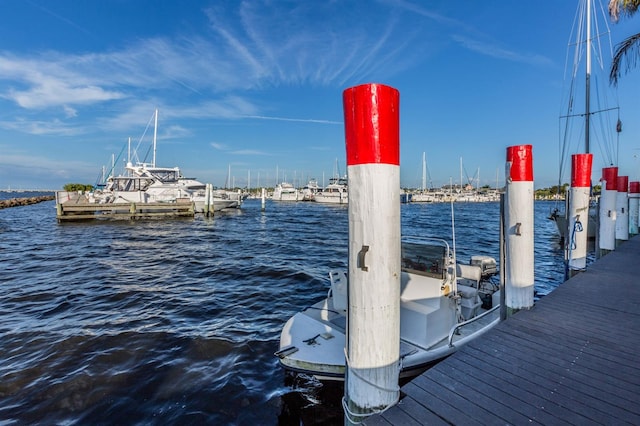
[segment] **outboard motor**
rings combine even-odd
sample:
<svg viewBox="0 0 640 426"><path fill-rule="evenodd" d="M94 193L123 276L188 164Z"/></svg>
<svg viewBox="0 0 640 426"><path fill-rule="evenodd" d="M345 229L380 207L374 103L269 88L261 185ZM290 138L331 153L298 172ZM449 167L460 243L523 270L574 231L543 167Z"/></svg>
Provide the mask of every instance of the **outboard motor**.
<svg viewBox="0 0 640 426"><path fill-rule="evenodd" d="M482 309L487 310L500 304L500 296L499 285L492 282L491 278L498 273L496 260L489 256L477 255L471 257L470 264L479 267L481 271L481 283L479 292L479 296L482 302Z"/></svg>
<svg viewBox="0 0 640 426"><path fill-rule="evenodd" d="M495 259L489 256L480 255L476 255L471 257L470 264L471 265L480 267L481 271L481 275L482 279L487 279L492 276L497 274L497 264Z"/></svg>

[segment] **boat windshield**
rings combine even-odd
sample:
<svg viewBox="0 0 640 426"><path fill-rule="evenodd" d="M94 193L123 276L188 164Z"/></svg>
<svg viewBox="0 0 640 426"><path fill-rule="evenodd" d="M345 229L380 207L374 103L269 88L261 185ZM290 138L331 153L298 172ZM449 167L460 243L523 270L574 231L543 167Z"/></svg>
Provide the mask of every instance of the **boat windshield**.
<svg viewBox="0 0 640 426"><path fill-rule="evenodd" d="M445 241L435 240L428 240L404 241L403 239L401 249L401 268L406 272L429 276L442 279L446 278L446 268L448 261L448 246Z"/></svg>

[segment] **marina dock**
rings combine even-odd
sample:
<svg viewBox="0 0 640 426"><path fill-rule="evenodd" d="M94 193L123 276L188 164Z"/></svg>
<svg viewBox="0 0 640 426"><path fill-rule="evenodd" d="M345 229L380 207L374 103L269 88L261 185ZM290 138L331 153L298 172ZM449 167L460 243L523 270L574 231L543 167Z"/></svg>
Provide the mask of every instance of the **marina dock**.
<svg viewBox="0 0 640 426"><path fill-rule="evenodd" d="M590 265L586 271L575 276L538 301L532 309L519 312L402 387L400 402L383 413L369 418L363 424L378 425L555 424L640 424L640 405L637 401L640 394L640 279L638 269L640 258L640 235L620 244L617 249Z"/></svg>
<svg viewBox="0 0 640 426"><path fill-rule="evenodd" d="M194 217L195 213L195 207L193 202L179 202L175 203L129 203L107 204L85 203L67 203L57 204L57 221L89 220L94 219L142 219L176 217Z"/></svg>

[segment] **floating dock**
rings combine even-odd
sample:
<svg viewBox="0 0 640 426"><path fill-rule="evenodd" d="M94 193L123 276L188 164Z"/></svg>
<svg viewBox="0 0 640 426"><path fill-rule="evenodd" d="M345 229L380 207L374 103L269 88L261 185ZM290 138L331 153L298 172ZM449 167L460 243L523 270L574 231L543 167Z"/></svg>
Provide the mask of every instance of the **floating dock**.
<svg viewBox="0 0 640 426"><path fill-rule="evenodd" d="M636 267L640 264L640 235L620 244L617 249L590 265L586 271L575 276L541 299L529 310L521 311L402 387L400 402L382 414L370 417L363 423L367 425L400 425L533 424L640 424L640 362L640 274Z"/></svg>
<svg viewBox="0 0 640 426"><path fill-rule="evenodd" d="M58 221L88 220L97 219L108 219L131 220L156 218L179 217L195 217L195 203L189 200L178 200L174 202L138 203L133 202L129 203L91 203L86 201L86 197L82 196L71 197L63 202L57 192L56 197L56 216Z"/></svg>

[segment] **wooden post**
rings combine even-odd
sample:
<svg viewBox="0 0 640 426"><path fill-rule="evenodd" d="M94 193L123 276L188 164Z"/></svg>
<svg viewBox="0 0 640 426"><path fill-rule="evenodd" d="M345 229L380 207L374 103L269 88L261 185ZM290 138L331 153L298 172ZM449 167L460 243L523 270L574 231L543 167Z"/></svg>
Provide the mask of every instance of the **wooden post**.
<svg viewBox="0 0 640 426"><path fill-rule="evenodd" d="M392 87L376 84L367 84L346 89L343 94L347 167L349 183L348 207L349 227L349 281L348 285L347 360L344 406L346 424L356 423L395 404L399 398L400 288L401 265L400 260L399 99L399 92Z"/></svg>
<svg viewBox="0 0 640 426"><path fill-rule="evenodd" d="M615 249L615 235L616 213L617 183L618 167L607 167L602 169L602 177L601 179L602 185L599 210L599 231L598 238L600 255L602 256Z"/></svg>
<svg viewBox="0 0 640 426"><path fill-rule="evenodd" d="M589 220L589 211L592 161L593 155L589 153L585 154L576 154L572 155L572 171L571 188L569 192L569 199L567 221L567 228L565 232L566 237L564 242L565 248L565 261L567 266L565 278L567 279L586 268L587 246L587 240Z"/></svg>
<svg viewBox="0 0 640 426"><path fill-rule="evenodd" d="M505 298L507 308L513 310L533 307L534 285L534 241L533 237L534 225L533 161L531 144L507 147L507 180L505 200Z"/></svg>
<svg viewBox="0 0 640 426"><path fill-rule="evenodd" d="M628 176L617 176L617 183L616 206L616 217L615 232L616 244L618 244L629 239L629 216L628 212L629 208L628 193Z"/></svg>

